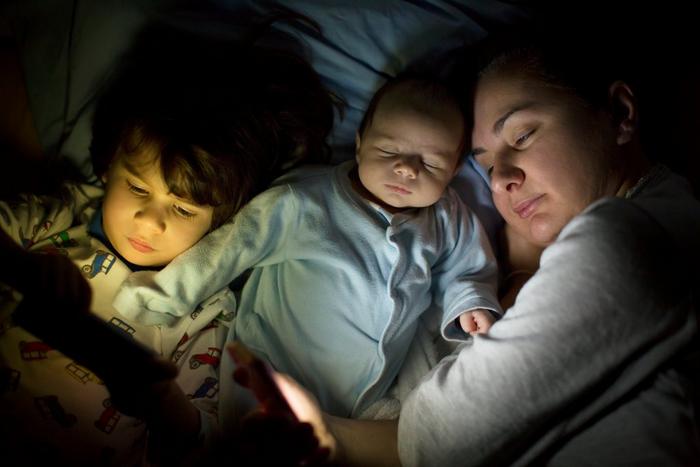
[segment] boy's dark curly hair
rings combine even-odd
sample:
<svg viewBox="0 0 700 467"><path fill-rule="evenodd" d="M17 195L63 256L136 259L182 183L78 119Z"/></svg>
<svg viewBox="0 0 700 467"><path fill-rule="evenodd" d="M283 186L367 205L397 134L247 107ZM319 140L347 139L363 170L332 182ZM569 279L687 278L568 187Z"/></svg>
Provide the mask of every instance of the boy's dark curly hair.
<svg viewBox="0 0 700 467"><path fill-rule="evenodd" d="M215 207L212 229L222 224L282 172L303 163L324 163L330 158L326 139L333 125L334 107L340 105L339 100L324 88L317 73L298 52L258 43L275 20L286 19L283 15L266 22L253 33L234 41L223 41L161 25L150 27L143 32L100 98L93 121L93 137L90 149L94 173L98 176L105 175L116 154L131 155L152 144L158 150L163 177L174 194Z"/></svg>

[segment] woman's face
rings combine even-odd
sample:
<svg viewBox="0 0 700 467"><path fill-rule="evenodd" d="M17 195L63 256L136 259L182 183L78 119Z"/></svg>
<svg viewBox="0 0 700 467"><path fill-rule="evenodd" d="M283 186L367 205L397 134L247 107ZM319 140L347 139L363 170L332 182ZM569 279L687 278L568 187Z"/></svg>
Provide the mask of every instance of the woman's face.
<svg viewBox="0 0 700 467"><path fill-rule="evenodd" d="M472 143L475 159L490 173L492 194L496 207L504 218L515 230L533 243L543 246L552 243L565 225L591 203L604 196L616 194L617 187L611 170L614 154L618 147L612 121L606 112L588 107L578 98L569 92L547 84L533 76L524 73L508 74L496 72L482 77L476 88L474 107L474 125Z"/></svg>

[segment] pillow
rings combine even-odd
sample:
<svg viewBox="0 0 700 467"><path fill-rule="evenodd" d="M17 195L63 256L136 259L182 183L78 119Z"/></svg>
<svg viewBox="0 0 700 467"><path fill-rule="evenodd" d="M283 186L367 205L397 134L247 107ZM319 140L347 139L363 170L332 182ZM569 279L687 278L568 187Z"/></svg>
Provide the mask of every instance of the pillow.
<svg viewBox="0 0 700 467"><path fill-rule="evenodd" d="M485 37L488 31L501 25L512 24L527 20L534 13L526 5L494 0L477 0L449 2L438 0L399 1L395 0L336 0L330 6L326 0L278 0L275 4L284 6L311 18L320 25L322 36L312 31L300 31L285 23L274 26L298 37L307 46L311 62L327 87L345 100L346 105L343 117L336 120L331 138L334 161L340 161L354 157L355 133L371 97L387 78L394 76L408 66L423 63L424 67L445 62L450 52L460 47L472 44ZM472 158L468 158L451 184L463 200L479 217L495 250L497 246L496 237L503 221L493 205L487 176ZM224 8L234 9L243 6L261 14L271 11L271 4L252 0L215 0L216 4Z"/></svg>
<svg viewBox="0 0 700 467"><path fill-rule="evenodd" d="M96 92L140 28L155 16L189 28L199 29L208 34L228 37L251 16L245 12L264 14L278 5L294 10L316 21L321 27L323 36L309 29L296 29L287 23L273 26L299 38L307 47L311 62L328 88L343 98L347 104L343 117L336 120L330 141L336 162L353 157L355 132L371 96L384 81L411 64L436 61L455 48L476 42L497 26L526 20L532 13L525 5L508 1L488 0L451 1L439 0L337 0L329 4L326 0L279 0L275 2L261 2L253 0L210 0L209 5L220 10L221 15L174 15L167 10L179 2L175 0L70 2L63 0L17 0L2 7L2 14L7 17L17 38L29 94L30 103L40 141L45 150L69 158L87 175L91 174L89 159L90 127ZM453 184L482 220L492 240L501 219L493 210L488 185L468 160Z"/></svg>
<svg viewBox="0 0 700 467"><path fill-rule="evenodd" d="M374 93L388 77L394 76L408 66L423 60L435 60L457 47L473 43L485 37L488 29L500 24L514 23L527 17L526 8L505 2L492 0L447 2L440 0L405 1L391 0L336 0L330 5L326 0L279 0L275 3L303 14L318 23L322 31L322 37L311 31L300 31L287 24L280 24L275 26L298 37L309 46L311 62L329 89L343 97L347 103L344 118L336 120L331 142L336 150L336 157L345 158L354 152L354 136L368 102ZM263 14L271 10L269 3L252 0L214 0L221 7L238 7L242 4L258 13Z"/></svg>

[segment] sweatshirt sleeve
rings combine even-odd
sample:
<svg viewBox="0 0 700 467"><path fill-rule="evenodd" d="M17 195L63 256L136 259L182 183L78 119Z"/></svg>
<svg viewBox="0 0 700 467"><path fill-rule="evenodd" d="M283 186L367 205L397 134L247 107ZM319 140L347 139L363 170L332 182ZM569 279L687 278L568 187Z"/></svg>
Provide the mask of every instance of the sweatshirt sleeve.
<svg viewBox="0 0 700 467"><path fill-rule="evenodd" d="M247 270L258 265L273 264L283 260L286 253L285 243L296 228L298 220L296 199L288 185L273 188L259 195L241 210L232 220L210 233L159 271L141 271L131 274L118 290L113 304L116 309L126 316L146 324L157 324L172 325L177 319L193 311L200 302L227 285Z"/></svg>
<svg viewBox="0 0 700 467"><path fill-rule="evenodd" d="M643 214L627 209L610 209L606 215L581 215L568 225L555 243L544 251L539 271L522 289L514 305L503 318L494 324L487 336L477 336L471 346L466 346L440 363L405 401L399 421L399 452L403 465L497 465L526 464L563 439L587 426L630 396L640 383L653 375L691 340L697 328L696 318L688 304L688 291L678 268L668 267L673 255L663 246L669 243L660 229Z"/></svg>

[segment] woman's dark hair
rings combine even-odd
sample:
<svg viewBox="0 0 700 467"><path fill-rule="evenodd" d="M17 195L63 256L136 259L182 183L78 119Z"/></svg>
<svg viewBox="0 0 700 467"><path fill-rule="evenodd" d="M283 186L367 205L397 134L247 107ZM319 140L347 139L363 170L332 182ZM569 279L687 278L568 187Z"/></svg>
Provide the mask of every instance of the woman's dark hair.
<svg viewBox="0 0 700 467"><path fill-rule="evenodd" d="M556 21L541 21L494 33L477 46L475 64L477 77L481 77L500 72L527 73L540 79L548 85L570 91L590 106L599 107L607 104L609 87L615 80L622 80L636 86L635 77L631 64L631 55L617 53L612 36L600 30L593 31L580 28L560 19Z"/></svg>
<svg viewBox="0 0 700 467"><path fill-rule="evenodd" d="M325 140L333 126L334 108L339 102L322 84L318 75L301 55L293 50L258 44L258 40L274 21L268 19L254 34L250 33L235 41L223 41L161 24L149 27L138 37L132 49L100 98L93 121L93 137L90 149L94 174L104 176L118 151L128 156L148 146L157 148L164 179L175 194L215 207L212 228L219 226L284 171L303 163L328 162L329 148Z"/></svg>

